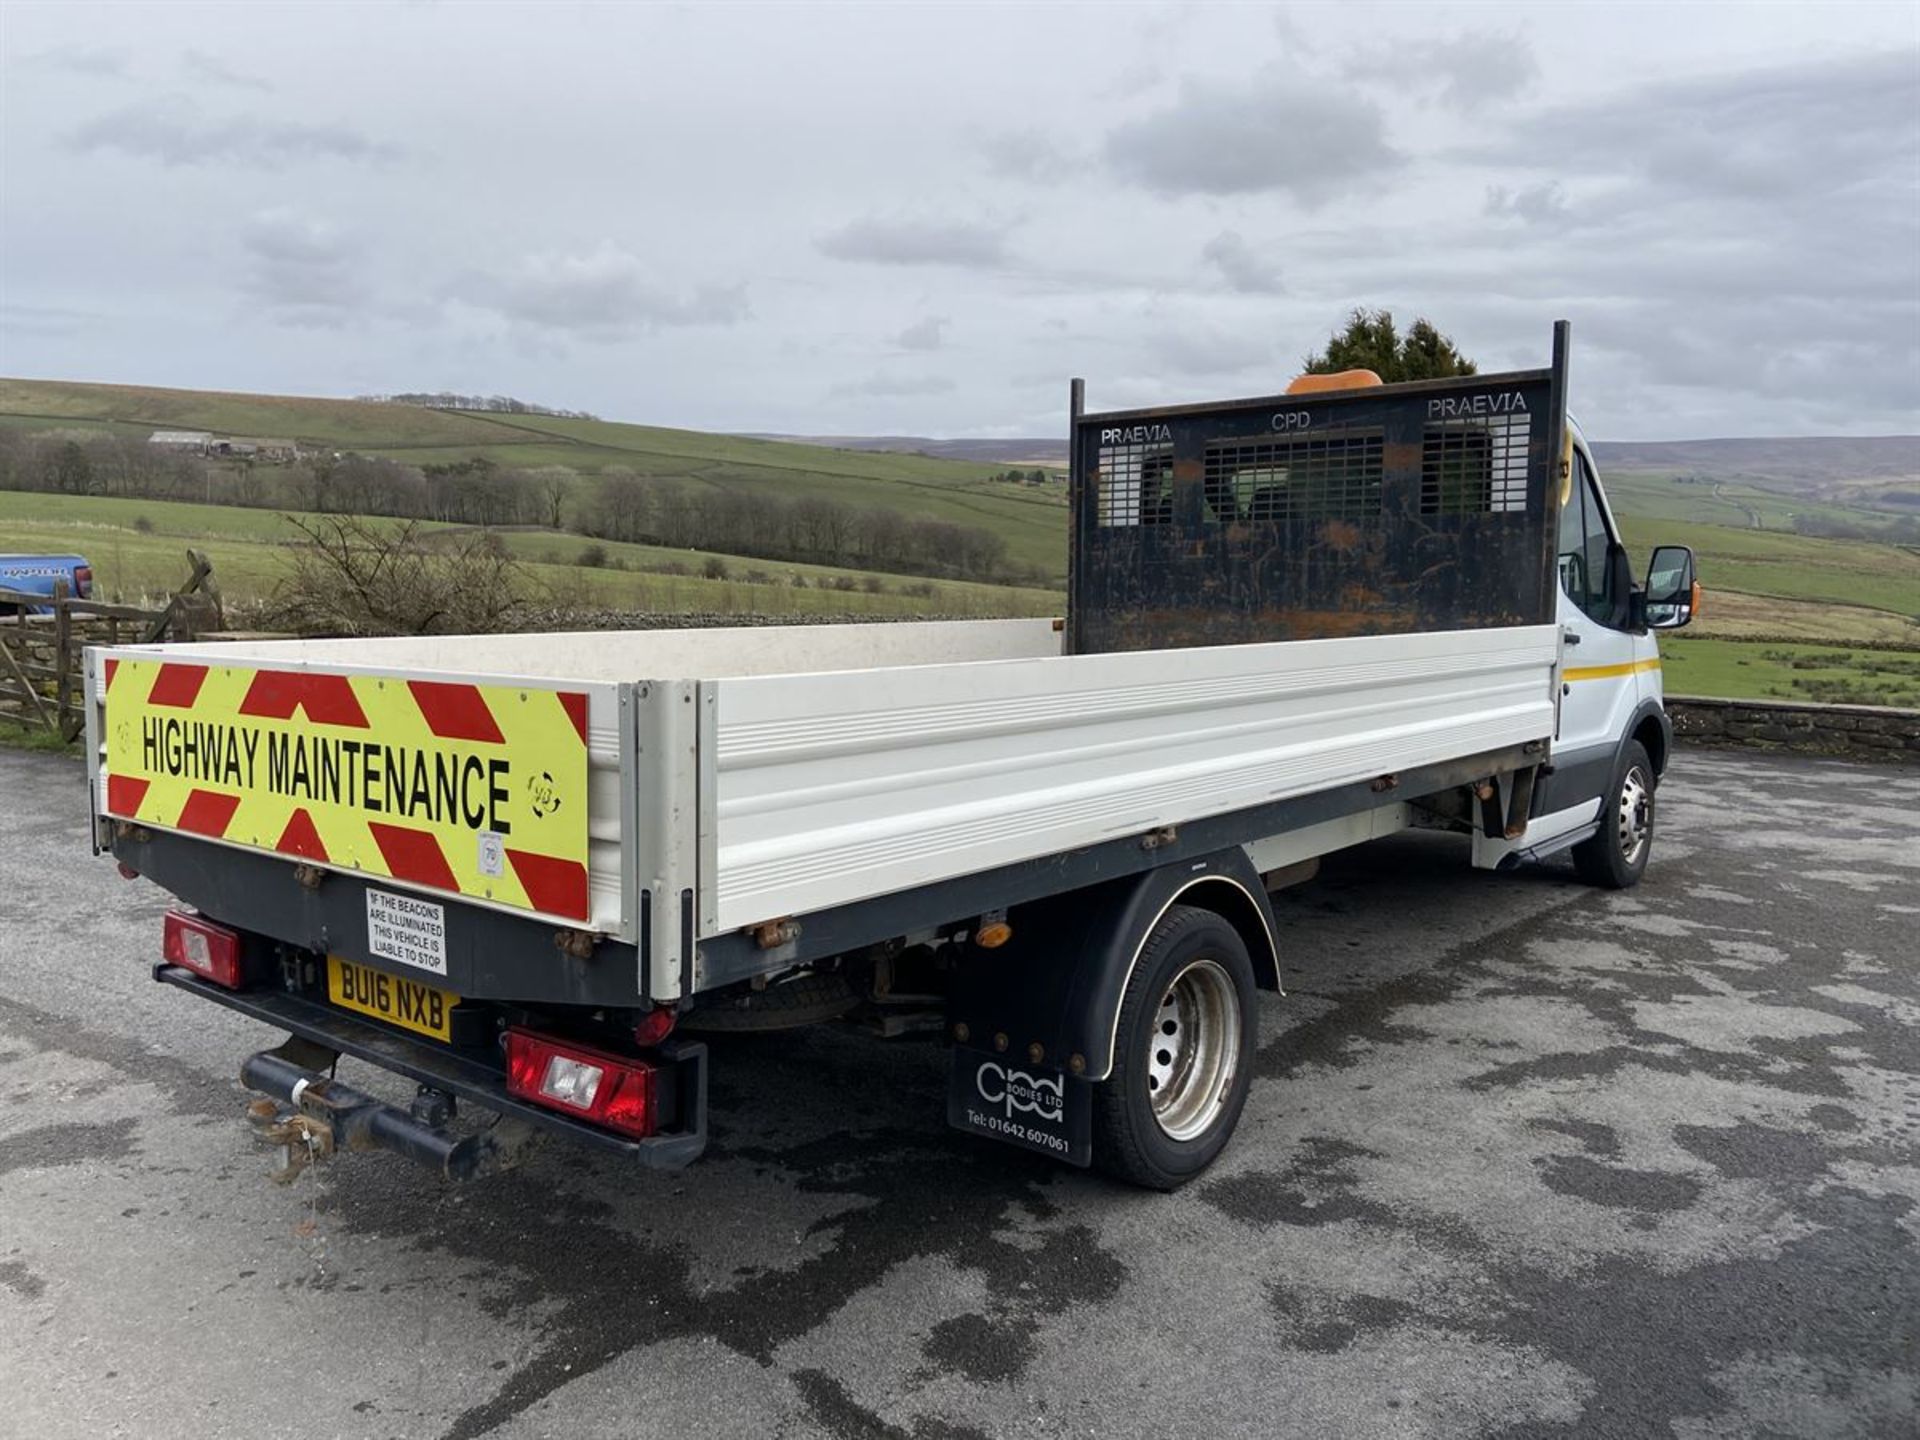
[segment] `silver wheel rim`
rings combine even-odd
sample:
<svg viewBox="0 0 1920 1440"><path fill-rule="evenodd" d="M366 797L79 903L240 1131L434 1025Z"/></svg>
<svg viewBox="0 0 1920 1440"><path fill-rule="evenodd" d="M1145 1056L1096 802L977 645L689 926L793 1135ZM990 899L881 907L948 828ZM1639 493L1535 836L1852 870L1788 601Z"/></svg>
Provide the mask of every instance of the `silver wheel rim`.
<svg viewBox="0 0 1920 1440"><path fill-rule="evenodd" d="M1222 1111L1236 1075L1241 1024L1238 995L1228 974L1216 961L1202 958L1190 962L1171 981L1156 1012L1146 1056L1149 1098L1156 1122L1169 1139L1186 1142L1204 1133Z"/></svg>
<svg viewBox="0 0 1920 1440"><path fill-rule="evenodd" d="M1618 805L1617 828L1619 847L1624 862L1628 867L1636 866L1650 841L1653 822L1653 795L1645 773L1638 765L1629 768L1622 782Z"/></svg>

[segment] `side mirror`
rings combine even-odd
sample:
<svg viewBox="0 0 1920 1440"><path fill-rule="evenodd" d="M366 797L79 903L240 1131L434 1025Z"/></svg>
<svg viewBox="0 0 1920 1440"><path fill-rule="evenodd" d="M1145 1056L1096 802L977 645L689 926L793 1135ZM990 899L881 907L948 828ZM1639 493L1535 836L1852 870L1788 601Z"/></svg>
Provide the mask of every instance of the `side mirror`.
<svg viewBox="0 0 1920 1440"><path fill-rule="evenodd" d="M1654 550L1649 566L1645 592L1646 621L1650 629L1676 629L1689 624L1697 612L1700 601L1700 589L1696 577L1694 556L1690 547L1679 545L1662 545Z"/></svg>

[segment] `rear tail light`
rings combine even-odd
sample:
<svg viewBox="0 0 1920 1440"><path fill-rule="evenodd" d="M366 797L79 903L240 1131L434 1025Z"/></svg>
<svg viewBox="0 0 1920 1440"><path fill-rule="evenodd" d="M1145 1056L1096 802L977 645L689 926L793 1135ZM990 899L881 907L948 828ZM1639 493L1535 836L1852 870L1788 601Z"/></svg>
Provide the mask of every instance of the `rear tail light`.
<svg viewBox="0 0 1920 1440"><path fill-rule="evenodd" d="M76 597L82 599L90 598L92 591L92 572L89 566L83 565L76 567L74 574Z"/></svg>
<svg viewBox="0 0 1920 1440"><path fill-rule="evenodd" d="M239 989L243 980L242 948L240 934L195 915L180 911L168 911L165 917L163 932L163 958L169 963L181 966L225 988Z"/></svg>
<svg viewBox="0 0 1920 1440"><path fill-rule="evenodd" d="M646 1062L614 1056L591 1048L516 1028L507 1030L507 1091L518 1098L642 1139L655 1131L655 1100L654 1067Z"/></svg>

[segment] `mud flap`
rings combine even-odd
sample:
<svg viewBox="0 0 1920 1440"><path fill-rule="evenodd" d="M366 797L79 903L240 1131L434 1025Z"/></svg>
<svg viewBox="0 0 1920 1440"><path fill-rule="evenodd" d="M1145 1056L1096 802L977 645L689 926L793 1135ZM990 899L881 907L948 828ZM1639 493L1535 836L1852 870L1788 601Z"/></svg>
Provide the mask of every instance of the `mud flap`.
<svg viewBox="0 0 1920 1440"><path fill-rule="evenodd" d="M1009 1063L1008 1057L956 1046L952 1053L948 1102L948 1123L957 1129L1032 1150L1081 1167L1091 1165L1092 1083L1051 1067Z"/></svg>

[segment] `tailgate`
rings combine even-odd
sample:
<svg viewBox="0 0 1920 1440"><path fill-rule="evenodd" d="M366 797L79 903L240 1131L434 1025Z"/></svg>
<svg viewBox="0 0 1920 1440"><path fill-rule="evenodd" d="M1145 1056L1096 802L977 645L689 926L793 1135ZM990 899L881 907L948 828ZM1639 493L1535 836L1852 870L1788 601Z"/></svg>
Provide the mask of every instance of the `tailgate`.
<svg viewBox="0 0 1920 1440"><path fill-rule="evenodd" d="M622 802L621 686L312 664L217 663L206 648L120 647L92 650L88 667L97 814L287 858L631 939L630 907L624 903L620 854L629 820Z"/></svg>

